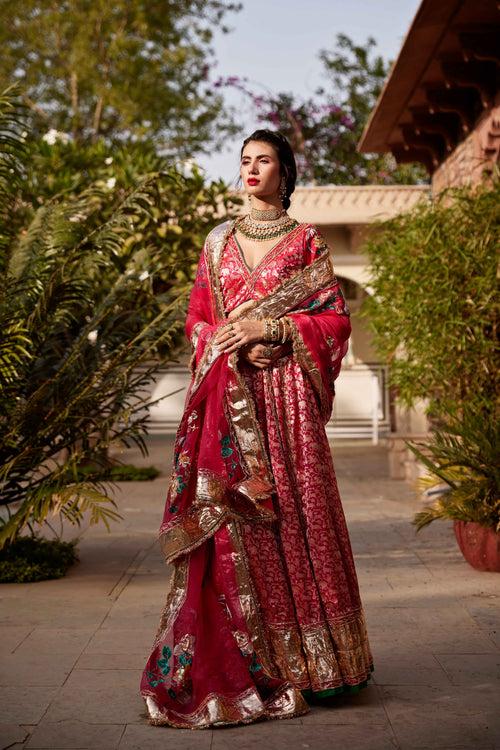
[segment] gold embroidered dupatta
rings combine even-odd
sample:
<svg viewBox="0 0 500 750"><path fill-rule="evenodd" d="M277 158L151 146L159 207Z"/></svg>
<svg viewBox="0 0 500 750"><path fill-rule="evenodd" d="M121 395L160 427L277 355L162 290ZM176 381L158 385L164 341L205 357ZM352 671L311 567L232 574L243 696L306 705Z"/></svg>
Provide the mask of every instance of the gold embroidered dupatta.
<svg viewBox="0 0 500 750"><path fill-rule="evenodd" d="M207 237L202 258L206 268L208 289L195 292L210 298L210 308L193 328L191 339L195 351L191 362L193 375L186 399L185 410L176 436L173 473L160 532L160 538L167 563L194 549L213 534L228 518L275 521L272 499L274 485L264 441L250 394L238 366L238 351L230 354L221 353L214 341L215 333L227 320L220 284L219 268L224 248L235 223L230 221L215 228ZM339 315L348 316L326 244L319 244L317 256L310 264L283 282L272 294L251 303L239 317L263 318L288 316L292 323L294 356L310 379L317 397L323 422L327 421L331 412L334 380L345 352L350 326L337 327Z"/></svg>

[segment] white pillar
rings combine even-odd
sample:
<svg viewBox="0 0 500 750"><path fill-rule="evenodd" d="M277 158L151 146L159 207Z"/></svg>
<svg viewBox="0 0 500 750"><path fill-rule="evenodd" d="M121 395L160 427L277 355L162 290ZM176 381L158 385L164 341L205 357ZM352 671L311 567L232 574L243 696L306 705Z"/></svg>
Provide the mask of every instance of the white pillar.
<svg viewBox="0 0 500 750"><path fill-rule="evenodd" d="M377 446L379 438L379 394L380 390L379 385L379 379L377 373L372 371L371 384L371 388L372 434L372 444Z"/></svg>

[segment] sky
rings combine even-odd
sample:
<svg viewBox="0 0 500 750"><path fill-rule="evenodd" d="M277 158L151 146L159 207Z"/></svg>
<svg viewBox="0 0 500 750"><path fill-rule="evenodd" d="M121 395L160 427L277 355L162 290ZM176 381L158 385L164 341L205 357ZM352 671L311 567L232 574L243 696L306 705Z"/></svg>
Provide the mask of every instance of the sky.
<svg viewBox="0 0 500 750"><path fill-rule="evenodd" d="M226 23L232 30L226 34L216 31L212 44L217 64L212 73L212 78L233 76L246 77L255 93L287 91L306 98L322 83L322 67L317 54L322 49L333 49L337 33L345 33L357 43L364 43L370 35L376 40L378 53L386 59L393 59L397 56L407 31L420 4L420 0L243 0L243 10L226 16ZM204 168L209 179L223 178L229 185L234 185L238 175L239 151L242 139L239 135L227 144L223 152L197 158L198 165ZM245 135L262 125L253 119L243 95L226 88L226 101L237 108L243 116Z"/></svg>

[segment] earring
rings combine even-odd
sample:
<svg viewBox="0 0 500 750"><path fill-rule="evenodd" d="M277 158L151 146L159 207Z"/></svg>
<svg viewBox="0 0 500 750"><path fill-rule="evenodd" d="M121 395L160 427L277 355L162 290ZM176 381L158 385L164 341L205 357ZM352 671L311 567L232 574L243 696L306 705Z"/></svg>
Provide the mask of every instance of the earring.
<svg viewBox="0 0 500 750"><path fill-rule="evenodd" d="M279 196L282 203L284 199L285 199L287 195L286 186L286 182L284 177L282 177L280 184L279 192Z"/></svg>

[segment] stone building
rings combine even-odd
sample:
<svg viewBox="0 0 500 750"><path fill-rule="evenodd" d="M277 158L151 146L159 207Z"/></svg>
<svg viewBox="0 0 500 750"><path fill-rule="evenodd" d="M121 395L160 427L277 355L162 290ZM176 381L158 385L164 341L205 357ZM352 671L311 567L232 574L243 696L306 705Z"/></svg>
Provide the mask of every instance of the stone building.
<svg viewBox="0 0 500 750"><path fill-rule="evenodd" d="M359 145L361 152L391 152L397 162L419 162L425 165L431 176L433 192L438 192L446 187L480 182L493 170L499 159L500 141L500 101L499 84L500 42L500 4L495 0L423 0L370 118Z"/></svg>
<svg viewBox="0 0 500 750"><path fill-rule="evenodd" d="M480 181L492 171L499 158L500 138L500 102L498 88L498 66L500 54L500 10L496 0L423 0L364 132L358 148L364 152L391 152L398 162L421 162L431 174L431 186L434 194L448 186ZM405 452L404 439L425 433L426 421L422 409L399 411L388 393L386 364L379 361L372 345L369 325L358 313L362 300L370 291L370 279L363 241L372 223L410 209L424 196L429 196L429 186L325 186L321 187L299 187L292 197L290 214L299 220L317 224L331 246L336 271L341 280L352 313L353 331L349 352L339 379L333 419L327 429L330 435L355 438L389 437L392 475L412 477L415 472L412 456ZM152 410L152 431L174 432L181 414L188 378L186 363L171 367L158 382L155 397L180 389Z"/></svg>
<svg viewBox="0 0 500 750"><path fill-rule="evenodd" d="M367 257L363 252L363 241L373 221L389 218L401 212L410 210L416 202L429 194L429 186L323 186L319 187L298 187L292 196L289 212L297 220L317 224L331 248L335 270L340 280L350 308L353 329L349 350L339 377L333 415L327 429L329 436L355 439L370 438L374 441L391 434L400 420L391 401L387 383L387 366L379 360L373 348L368 323L359 315L362 299L371 291ZM159 378L153 398L176 392L151 409L150 431L155 432L174 433L182 412L188 380L187 353L184 361L171 367Z"/></svg>
<svg viewBox="0 0 500 750"><path fill-rule="evenodd" d="M500 46L500 4L495 0L423 0L365 129L359 145L360 152L392 153L398 163L421 162L431 175L431 188L434 195L448 187L475 184L485 180L498 165L500 145L500 103L499 80ZM392 475L412 478L419 471L412 456L403 441L426 428L421 409L399 413L389 441Z"/></svg>

